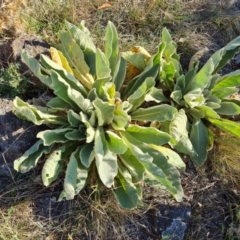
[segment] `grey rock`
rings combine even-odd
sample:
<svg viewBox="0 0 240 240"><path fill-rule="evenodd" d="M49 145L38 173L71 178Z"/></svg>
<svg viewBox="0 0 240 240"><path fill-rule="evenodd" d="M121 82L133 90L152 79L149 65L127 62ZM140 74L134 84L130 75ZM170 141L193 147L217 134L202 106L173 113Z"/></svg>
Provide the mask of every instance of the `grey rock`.
<svg viewBox="0 0 240 240"><path fill-rule="evenodd" d="M180 221L182 220L177 219L173 219L173 221L170 227L169 227L164 231L163 231L162 235L163 239L170 240L182 240L184 237L187 225L185 224L187 223Z"/></svg>
<svg viewBox="0 0 240 240"><path fill-rule="evenodd" d="M149 220L152 226L152 232L156 234L155 235L161 236L164 238L162 239L171 240L183 240L187 226L190 220L191 212L191 208L189 204L183 202L181 204L174 202L168 205L159 204L153 211L148 212Z"/></svg>

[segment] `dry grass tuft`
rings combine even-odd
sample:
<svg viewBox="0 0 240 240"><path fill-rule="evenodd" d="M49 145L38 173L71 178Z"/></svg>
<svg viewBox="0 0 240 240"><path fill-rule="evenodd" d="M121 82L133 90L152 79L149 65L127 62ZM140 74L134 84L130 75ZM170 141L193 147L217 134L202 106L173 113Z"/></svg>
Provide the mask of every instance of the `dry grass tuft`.
<svg viewBox="0 0 240 240"><path fill-rule="evenodd" d="M240 191L240 153L239 149L240 143L240 139L228 133L222 132L216 137L214 150L212 152L209 157L214 171L224 183L229 184L235 187Z"/></svg>
<svg viewBox="0 0 240 240"><path fill-rule="evenodd" d="M28 200L18 204L7 209L0 209L0 238L1 240L12 239L16 240L19 239L30 239L28 240L38 239L45 234L43 229L41 229L41 224L33 220L31 204Z"/></svg>
<svg viewBox="0 0 240 240"><path fill-rule="evenodd" d="M6 36L4 35L10 36L14 36L18 34L23 31L24 31L24 26L19 13L26 5L26 4L25 0L2 0L0 4L0 37L1 35Z"/></svg>
<svg viewBox="0 0 240 240"><path fill-rule="evenodd" d="M61 181L56 181L54 186L47 188L41 184L40 176L37 171L28 174L21 178L17 175L14 182L9 178L1 176L0 189L0 240L4 240L8 239L19 240L25 239L30 240L46 239L46 240L69 239L79 239L83 240L94 239L114 239L119 240L124 239L126 240L135 239L131 236L138 235L141 231L141 226L137 223L146 221L147 216L143 216L144 208L131 211L122 209L117 202L112 192L107 189L99 191L93 188L86 187L75 200L58 202L57 200L61 191Z"/></svg>

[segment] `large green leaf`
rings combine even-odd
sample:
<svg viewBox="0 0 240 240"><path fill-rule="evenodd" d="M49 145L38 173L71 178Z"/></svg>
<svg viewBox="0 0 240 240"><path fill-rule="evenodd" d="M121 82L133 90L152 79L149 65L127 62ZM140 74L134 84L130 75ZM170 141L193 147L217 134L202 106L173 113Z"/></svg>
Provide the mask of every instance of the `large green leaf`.
<svg viewBox="0 0 240 240"><path fill-rule="evenodd" d="M217 73L222 67L224 67L227 62L231 59L232 59L235 54L239 51L240 47L240 36L231 41L224 47L213 54L211 58L212 58L215 66L214 65L214 70L213 74Z"/></svg>
<svg viewBox="0 0 240 240"><path fill-rule="evenodd" d="M240 106L240 99L236 98L231 98L227 99L223 99L222 103L223 102L229 102L234 103L239 106Z"/></svg>
<svg viewBox="0 0 240 240"><path fill-rule="evenodd" d="M73 40L71 36L68 32L64 31L60 31L60 39L62 44L61 45L61 50L67 59L72 70L75 76L86 88L91 89L94 80L91 74L90 75L90 70L86 62L85 61L83 52L78 45L75 40Z"/></svg>
<svg viewBox="0 0 240 240"><path fill-rule="evenodd" d="M183 97L185 101L190 108L194 108L194 107L203 105L204 104L206 99L205 100L203 93L202 95L202 90L200 88L196 88L198 89L195 89L189 92L185 95Z"/></svg>
<svg viewBox="0 0 240 240"><path fill-rule="evenodd" d="M71 107L72 106L60 98L59 97L55 97L51 99L50 98L50 102L49 100L46 105L51 108L54 109L62 111L66 111L66 109L70 109Z"/></svg>
<svg viewBox="0 0 240 240"><path fill-rule="evenodd" d="M119 136L115 133L111 131L105 131L106 135L105 135L107 147L110 151L116 154L124 154L127 150L127 146Z"/></svg>
<svg viewBox="0 0 240 240"><path fill-rule="evenodd" d="M19 158L14 161L14 168L16 171L20 171L21 173L25 173L27 172L34 167L35 167L38 161L43 154L46 154L50 152L52 147L53 146L44 146L42 140L39 140L34 144Z"/></svg>
<svg viewBox="0 0 240 240"><path fill-rule="evenodd" d="M158 64L159 65L162 61L163 56L163 52L166 46L166 42L161 42L158 47L158 51L157 52L153 57L153 63L154 65Z"/></svg>
<svg viewBox="0 0 240 240"><path fill-rule="evenodd" d="M188 71L185 76L184 79L185 77L184 82L184 88L181 88L184 95L188 93L190 90L191 92L191 87L193 86L191 86L195 79L195 77L198 71L198 68L199 64L197 64L199 63L195 64L194 68Z"/></svg>
<svg viewBox="0 0 240 240"><path fill-rule="evenodd" d="M79 192L85 185L87 178L88 174L88 170L80 163L79 158L79 152L81 148L82 147L79 147L71 154L70 159L68 163L65 175L64 184L64 190L65 196L67 200L73 199L75 195L79 193Z"/></svg>
<svg viewBox="0 0 240 240"><path fill-rule="evenodd" d="M181 157L175 152L169 148L163 147L164 146L149 145L153 148L157 150L167 158L169 163L177 168L181 171L184 171L186 167L186 166Z"/></svg>
<svg viewBox="0 0 240 240"><path fill-rule="evenodd" d="M130 133L125 132L121 132L121 135L124 141L127 145L132 154L141 162L142 161L152 162L153 158L147 153L143 152L141 148L142 147L144 143L141 142L136 139L129 134Z"/></svg>
<svg viewBox="0 0 240 240"><path fill-rule="evenodd" d="M78 129L74 129L71 131L66 133L65 136L67 139L77 141L82 141L86 139L86 134L84 130L84 132Z"/></svg>
<svg viewBox="0 0 240 240"><path fill-rule="evenodd" d="M192 158L197 165L199 166L203 164L206 160L207 158L207 151L209 144L209 138L207 129L203 123L200 119L193 119L192 127L191 130L190 135L190 139L197 154L198 155L192 156Z"/></svg>
<svg viewBox="0 0 240 240"><path fill-rule="evenodd" d="M49 186L52 182L56 180L59 174L62 169L63 165L63 160L70 156L73 151L75 150L76 146L76 144L70 143L72 144L64 145L62 146L53 151L47 159L42 169L42 177L43 183L45 186Z"/></svg>
<svg viewBox="0 0 240 240"><path fill-rule="evenodd" d="M178 143L181 139L183 136L187 136L188 134L187 125L187 121L188 123L187 117L184 110L182 109L180 109L179 112L176 113L174 117L170 123L169 128L169 134L170 134L172 138L171 140L171 144L174 145Z"/></svg>
<svg viewBox="0 0 240 240"><path fill-rule="evenodd" d="M109 188L113 185L114 179L118 173L117 154L113 153L106 148L106 140L104 136L103 128L99 127L98 127L96 131L95 138L94 150L95 152L95 159L99 177L104 185Z"/></svg>
<svg viewBox="0 0 240 240"><path fill-rule="evenodd" d="M79 147L71 154L70 159L68 163L65 175L64 184L64 189L65 195L67 200L73 199L75 195L75 189L77 181L77 171L78 165L77 154L79 151Z"/></svg>
<svg viewBox="0 0 240 240"><path fill-rule="evenodd" d="M86 115L82 112L80 112L80 116L81 120L86 127L86 142L89 143L93 141L95 136L95 130L93 126L91 124L87 116L88 115Z"/></svg>
<svg viewBox="0 0 240 240"><path fill-rule="evenodd" d="M119 155L120 159L124 166L128 169L132 176L136 178L138 182L139 181L143 181L145 169L142 163L140 163L140 162L130 150L129 149L123 154Z"/></svg>
<svg viewBox="0 0 240 240"><path fill-rule="evenodd" d="M192 82L190 90L195 90L193 89L199 88L204 89L205 87L210 81L213 75L217 73L234 55L239 49L240 45L240 37L237 37L226 45L226 46L215 52L207 62L197 74L193 82Z"/></svg>
<svg viewBox="0 0 240 240"><path fill-rule="evenodd" d="M181 66L179 62L180 56L176 53L177 51L176 43L172 40L172 38L170 34L166 28L165 27L162 31L162 42L164 42L166 44L163 52L163 55L165 59L168 63L172 62L174 66L175 70L176 77L179 77L181 73Z"/></svg>
<svg viewBox="0 0 240 240"><path fill-rule="evenodd" d="M170 139L170 135L164 132L160 131L155 128L151 127L143 127L136 125L129 125L126 130L131 136L142 142L149 144L162 145L167 143Z"/></svg>
<svg viewBox="0 0 240 240"><path fill-rule="evenodd" d="M26 102L22 101L19 97L15 97L13 101L13 113L20 118L30 121L37 125L45 124L48 125L62 125L67 123L67 120L64 118L54 114L46 107L40 107L31 105Z"/></svg>
<svg viewBox="0 0 240 240"><path fill-rule="evenodd" d="M75 127L79 127L82 123L80 115L76 113L72 110L70 109L67 114L68 118L68 122L69 122L71 126Z"/></svg>
<svg viewBox="0 0 240 240"><path fill-rule="evenodd" d="M207 101L206 103L206 107L207 106L212 109L213 109L213 110L221 107L220 103L215 102L211 102Z"/></svg>
<svg viewBox="0 0 240 240"><path fill-rule="evenodd" d="M117 31L113 23L109 21L108 22L105 35L105 51L106 59L111 70L111 75L114 75L116 67L118 63L119 57L119 48Z"/></svg>
<svg viewBox="0 0 240 240"><path fill-rule="evenodd" d="M41 55L41 62L43 65L48 71L53 70L59 74L70 86L70 88L75 90L81 93L81 95L85 97L87 96L87 92L85 88L72 74L67 71L61 66L53 61L51 59L44 55ZM52 84L51 86L54 90L54 86Z"/></svg>
<svg viewBox="0 0 240 240"><path fill-rule="evenodd" d="M95 56L96 48L94 44L89 31L85 26L85 22L81 20L81 24L77 27L70 23L66 21L66 26L71 36L76 42L80 47L84 54L84 58L90 69L90 73L94 76L95 76Z"/></svg>
<svg viewBox="0 0 240 240"><path fill-rule="evenodd" d="M188 113L190 113L192 117L197 118L197 119L200 118L204 118L205 117L205 113L203 109L191 108L189 110L188 108Z"/></svg>
<svg viewBox="0 0 240 240"><path fill-rule="evenodd" d="M239 106L236 104L232 102L222 102L221 105L221 107L214 110L219 114L224 115L229 115L231 116L240 114L240 106ZM209 118L213 118L211 117L209 116Z"/></svg>
<svg viewBox="0 0 240 240"><path fill-rule="evenodd" d="M143 84L146 79L146 78L151 77L155 79L157 76L159 68L159 65L153 65L155 66L147 67L146 67L144 71L139 75L135 78L130 81L127 85L127 86L122 95L123 99L124 99L131 95Z"/></svg>
<svg viewBox="0 0 240 240"><path fill-rule="evenodd" d="M231 95L232 94L234 94L238 92L240 90L236 87L223 87L225 88L214 89L212 90L212 94L220 99L223 99Z"/></svg>
<svg viewBox="0 0 240 240"><path fill-rule="evenodd" d="M206 89L210 90L209 91L213 89L219 80L221 76L219 76L221 75L217 73L213 75L212 76L212 77L209 83L207 84Z"/></svg>
<svg viewBox="0 0 240 240"><path fill-rule="evenodd" d="M65 21L67 29L68 29L72 37L77 43L81 48L83 50L89 49L94 52L96 51L96 48L94 44L90 35L90 33L86 27L84 25L84 21L82 21L79 27L76 26L67 21Z"/></svg>
<svg viewBox="0 0 240 240"><path fill-rule="evenodd" d="M173 62L163 62L161 66L160 67L159 76L160 74L160 79L163 83L166 88L171 91L173 90L175 83L174 84L174 79L176 72L176 70Z"/></svg>
<svg viewBox="0 0 240 240"><path fill-rule="evenodd" d="M152 89L155 84L155 82L154 78L150 77L149 77L145 79L145 80L133 94L128 97L128 100L130 104L132 104L131 112L132 111L136 109L145 101L145 97L150 90Z"/></svg>
<svg viewBox="0 0 240 240"><path fill-rule="evenodd" d="M190 82L190 84L188 88L189 91L192 91L196 89L204 89L210 81L212 77L212 74L214 70L214 65L213 60L211 57L206 64L204 66Z"/></svg>
<svg viewBox="0 0 240 240"><path fill-rule="evenodd" d="M116 102L115 106L113 122L111 123L112 127L116 130L122 130L124 131L127 124L131 121L131 117L128 114L129 109L131 108L131 104L129 102L125 101L124 102L118 101L120 102Z"/></svg>
<svg viewBox="0 0 240 240"><path fill-rule="evenodd" d="M131 152L145 168L145 179L148 184L154 185L157 187L163 186L175 197L177 201L181 201L183 196L183 192L180 181L180 175L178 171L174 166L169 163L167 158L159 151L154 149L148 145L141 142L134 138L128 133L124 132L122 135L124 140L128 146Z"/></svg>
<svg viewBox="0 0 240 240"><path fill-rule="evenodd" d="M119 173L115 179L114 184L114 193L119 203L123 208L130 209L134 208L137 206L138 200L139 199L138 192L134 184L133 184L131 175L125 167L120 164L119 165Z"/></svg>
<svg viewBox="0 0 240 240"><path fill-rule="evenodd" d="M214 110L211 108L205 105L201 105L203 106L198 106L195 108L201 111L203 111L205 116L203 117L210 118L215 118L219 119L221 117L217 114L218 112L217 110L219 109Z"/></svg>
<svg viewBox="0 0 240 240"><path fill-rule="evenodd" d="M171 163L174 161L169 161L162 153L151 148L147 148L146 150L153 158L153 163L147 163L146 161L144 165L146 169L146 176L145 181L149 184L153 185L153 186L162 188L163 187L167 189L173 196L176 200L176 201L181 202L184 196L183 190L181 184L180 174L176 167Z"/></svg>
<svg viewBox="0 0 240 240"><path fill-rule="evenodd" d="M178 105L183 106L181 105L185 106L185 103L183 99L182 91L180 90L176 90L172 92L170 96L174 102L175 101Z"/></svg>
<svg viewBox="0 0 240 240"><path fill-rule="evenodd" d="M98 121L98 126L101 126L109 124L113 121L114 115L115 106L107 102L102 101L102 100L98 98L92 102L95 108Z"/></svg>
<svg viewBox="0 0 240 240"><path fill-rule="evenodd" d="M115 84L111 82L106 83L103 87L103 90L105 94L106 98L107 96L107 101L108 103L114 105L115 103L116 98L115 100L115 98L117 93L116 92L115 88Z"/></svg>
<svg viewBox="0 0 240 240"><path fill-rule="evenodd" d="M21 56L23 60L27 65L32 72L33 72L36 77L38 77L41 82L45 84L50 88L53 89L51 83L52 85L52 81L48 74L44 71L44 69L35 58L29 56L25 49L21 51Z"/></svg>
<svg viewBox="0 0 240 240"><path fill-rule="evenodd" d="M227 87L236 87L240 86L240 70L237 70L235 71L225 75L219 79L218 83L216 84L212 90L223 89Z"/></svg>
<svg viewBox="0 0 240 240"><path fill-rule="evenodd" d="M127 63L125 59L121 57L118 62L116 66L115 72L113 76L113 81L115 85L116 89L116 91L120 91L121 88L124 82L126 74L126 69Z"/></svg>
<svg viewBox="0 0 240 240"><path fill-rule="evenodd" d="M51 73L52 85L54 89L54 94L69 104L73 110L79 111L81 109L81 105L79 107L78 103L80 103L80 105L83 102L79 102L79 98L83 101L84 99L80 92L77 91L71 88L71 87L58 73L51 70ZM76 97L75 95L74 93L76 93Z"/></svg>
<svg viewBox="0 0 240 240"><path fill-rule="evenodd" d="M157 103L164 102L169 102L169 99L166 97L165 96L162 89L160 89L153 87L153 89L152 87L150 91L145 97L145 101L148 102L153 101Z"/></svg>
<svg viewBox="0 0 240 240"><path fill-rule="evenodd" d="M37 138L39 138L43 140L44 147L45 146L49 146L53 144L54 143L63 143L68 141L70 140L65 137L65 134L70 132L74 129L70 128L56 128L58 129L48 130L42 131L37 134Z"/></svg>
<svg viewBox="0 0 240 240"><path fill-rule="evenodd" d="M92 89L89 93L88 98L92 100L92 101L98 97L102 100L105 101L109 100L108 99L105 92L103 88L104 88L105 84L109 83L108 82L108 79L102 79L95 81L92 87Z"/></svg>
<svg viewBox="0 0 240 240"><path fill-rule="evenodd" d="M147 121L157 121L162 122L172 120L174 116L177 112L177 109L169 105L163 104L164 105L155 106L147 108L140 108L135 111L131 113L131 116L132 120Z"/></svg>
<svg viewBox="0 0 240 240"><path fill-rule="evenodd" d="M137 52L127 51L122 53L122 57L128 62L136 67L141 70L144 70L146 66L146 56L143 54L139 52L135 53Z"/></svg>
<svg viewBox="0 0 240 240"><path fill-rule="evenodd" d="M84 145L80 151L80 154L79 154L81 162L86 168L89 168L91 164L95 157L94 147L94 143L92 141L91 143Z"/></svg>
<svg viewBox="0 0 240 240"><path fill-rule="evenodd" d="M189 138L189 136L185 136L187 135L183 136L179 142L175 145L173 147L177 152L186 154L192 157L193 157L197 154Z"/></svg>
<svg viewBox="0 0 240 240"><path fill-rule="evenodd" d="M222 119L223 118L219 119L214 119L208 118L207 120L211 123L219 128L224 131L226 131L238 137L240 137L240 124L236 122L230 121L232 120Z"/></svg>
<svg viewBox="0 0 240 240"><path fill-rule="evenodd" d="M188 135L188 119L183 109L181 109L174 117L169 126L169 134L170 134L172 138L171 139L170 144L173 148L182 153L188 154L191 156L195 154L195 152L191 142Z"/></svg>
<svg viewBox="0 0 240 240"><path fill-rule="evenodd" d="M111 75L111 71L110 67L109 67L105 56L103 52L98 48L97 47L96 56L96 79L98 80L105 79L110 80L112 78Z"/></svg>
<svg viewBox="0 0 240 240"><path fill-rule="evenodd" d="M175 91L179 91L184 92L186 82L184 81L186 81L186 77L183 75L182 75L177 78L177 79L173 90Z"/></svg>

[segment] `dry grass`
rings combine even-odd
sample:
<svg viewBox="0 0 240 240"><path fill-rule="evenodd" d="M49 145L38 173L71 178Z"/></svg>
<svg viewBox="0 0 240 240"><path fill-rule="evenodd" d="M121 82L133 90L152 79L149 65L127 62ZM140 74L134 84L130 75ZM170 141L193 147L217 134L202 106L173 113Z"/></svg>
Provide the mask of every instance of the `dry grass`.
<svg viewBox="0 0 240 240"><path fill-rule="evenodd" d="M13 36L21 31L25 31L39 35L49 42L53 44L57 42L57 32L63 27L65 19L77 25L81 20L85 20L97 43L101 45L103 33L108 20L113 21L116 26L120 36L120 44L124 48L137 44L146 47L150 53L154 52L159 42L159 37L162 29L165 25L171 31L176 41L184 39L184 44L180 41L180 53L185 53L191 45L191 50L188 55L199 50L199 46L206 45L212 40L210 36L219 35L219 44L223 45L240 33L240 15L229 7L231 3L227 0L215 1L200 0L196 1L174 0L170 1L162 0L114 0L110 1L100 0L95 0L91 1L85 0L77 1L79 0L30 0L25 4L25 0L16 0L14 1L3 1L0 11L0 18L2 25L0 32L4 32L6 37Z"/></svg>
<svg viewBox="0 0 240 240"><path fill-rule="evenodd" d="M229 134L216 129L212 129L216 135L214 148L210 152L208 160L202 167L198 168L196 172L190 171L183 175L182 181L184 185L185 194L191 201L192 208L191 215L191 220L184 240L190 240L194 239L203 240L216 240L220 239L229 240L239 240L240 218L240 197L240 153L239 151L240 139Z"/></svg>
<svg viewBox="0 0 240 240"><path fill-rule="evenodd" d="M229 133L222 132L216 137L214 150L212 152L209 157L210 158L212 167L214 171L220 178L225 184L229 184L230 186L235 187L240 193L240 153L239 149L240 143L240 139L229 134Z"/></svg>
<svg viewBox="0 0 240 240"><path fill-rule="evenodd" d="M91 239L98 240L106 239L127 240L133 239L129 235L137 235L141 227L138 223L143 222L147 222L143 213L148 207L132 211L128 211L120 208L112 192L106 189L100 192L95 189L87 187L81 194L73 200L69 201L56 202L62 188L62 184L60 180L49 188L44 187L41 182L38 170L24 176L17 175L14 182L6 176L1 176L0 191L0 240L23 240L21 239L33 240L46 239L46 240L69 239L69 240L76 239L87 240Z"/></svg>
<svg viewBox="0 0 240 240"><path fill-rule="evenodd" d="M11 36L15 36L24 30L24 25L21 18L19 13L23 7L24 8L26 4L25 0L2 0L0 3L0 36L7 37Z"/></svg>
<svg viewBox="0 0 240 240"><path fill-rule="evenodd" d="M1 240L12 239L29 239L33 240L41 238L41 236L44 236L44 230L45 229L41 228L41 223L33 220L32 212L31 203L28 201L17 204L5 210L1 209L0 212L0 227L1 225L0 234L0 238Z"/></svg>

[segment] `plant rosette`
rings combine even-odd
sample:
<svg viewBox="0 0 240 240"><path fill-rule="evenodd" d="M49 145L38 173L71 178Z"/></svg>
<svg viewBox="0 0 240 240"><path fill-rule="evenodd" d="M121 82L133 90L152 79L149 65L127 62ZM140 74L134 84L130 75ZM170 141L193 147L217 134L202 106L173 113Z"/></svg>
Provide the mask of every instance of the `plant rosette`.
<svg viewBox="0 0 240 240"><path fill-rule="evenodd" d="M197 165L201 165L206 161L208 152L212 148L214 140L214 133L210 130L213 126L217 127L234 135L240 138L240 124L231 120L232 116L240 114L240 100L234 97L238 93L240 84L240 69L222 76L218 73L226 64L240 49L240 37L235 38L224 47L213 54L202 68L199 70L198 65L198 61L194 62L195 56L192 58L189 71L184 75L179 61L180 57L177 53L176 44L165 27L162 32L161 42L158 48L158 52L153 56L153 66L158 66L158 78L157 83L147 95L145 99L148 102L152 102L160 104L168 104L174 107L177 111L172 120L163 121L158 125L158 129L167 132L171 137L169 143L171 147L180 153L188 154L194 161Z"/></svg>
<svg viewBox="0 0 240 240"><path fill-rule="evenodd" d="M156 79L159 73L160 63L156 64L144 48L138 47L136 52L120 53L116 28L110 21L106 27L105 42L105 52L102 51L94 45L90 33L83 22L78 27L66 22L67 31L60 31L59 35L61 42L57 49L50 48L51 59L41 54L40 63L23 51L22 58L36 76L51 89L55 96L47 102L45 107L32 105L16 97L14 101L14 113L19 117L30 121L37 125L46 124L50 129L37 133L38 141L18 159L14 163L14 168L18 171L24 173L35 167L41 157L45 155L45 162L42 169L42 181L46 187L58 178L60 172L65 172L64 185L59 199L73 199L86 185L94 180L96 185L103 185L112 190L121 206L130 209L135 207L142 202L142 186L144 182L155 187L160 187L169 191L177 201L181 201L184 195L180 179L180 171L185 170L185 164L177 153L165 146L171 139L171 135L156 128L154 123L162 123L173 120L178 111L175 107L168 104L146 105L147 96L155 91ZM126 62L130 58L139 64L136 66Z"/></svg>

